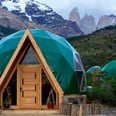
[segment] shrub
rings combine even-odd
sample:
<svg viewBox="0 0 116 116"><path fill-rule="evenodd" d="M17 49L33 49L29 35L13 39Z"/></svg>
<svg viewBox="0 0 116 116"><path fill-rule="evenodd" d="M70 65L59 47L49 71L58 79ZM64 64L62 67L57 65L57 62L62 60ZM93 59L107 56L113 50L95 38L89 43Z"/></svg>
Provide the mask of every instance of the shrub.
<svg viewBox="0 0 116 116"><path fill-rule="evenodd" d="M93 88L88 88L87 91L87 99L91 100L90 99L97 101L99 101L103 104L112 106L116 106L116 78L106 78L104 79L103 80L103 81L96 82L92 87Z"/></svg>

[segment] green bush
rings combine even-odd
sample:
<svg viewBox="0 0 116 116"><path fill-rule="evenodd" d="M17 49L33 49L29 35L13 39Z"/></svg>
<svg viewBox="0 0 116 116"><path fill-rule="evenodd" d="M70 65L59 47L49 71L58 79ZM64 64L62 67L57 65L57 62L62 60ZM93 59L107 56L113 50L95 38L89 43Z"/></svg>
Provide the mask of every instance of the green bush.
<svg viewBox="0 0 116 116"><path fill-rule="evenodd" d="M113 106L116 106L116 78L107 78L103 79L103 81L99 81L95 83L92 87L87 89L87 99L89 100L98 101L102 104Z"/></svg>

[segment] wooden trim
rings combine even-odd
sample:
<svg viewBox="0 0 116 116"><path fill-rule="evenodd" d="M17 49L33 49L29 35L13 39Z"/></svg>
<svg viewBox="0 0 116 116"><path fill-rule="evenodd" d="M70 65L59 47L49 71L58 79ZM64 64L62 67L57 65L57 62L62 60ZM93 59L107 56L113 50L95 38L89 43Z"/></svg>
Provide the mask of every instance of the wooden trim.
<svg viewBox="0 0 116 116"><path fill-rule="evenodd" d="M41 92L40 99L40 104L39 104L41 109L42 107L43 109L42 104L42 80L41 76L42 78L41 73L42 69L41 71L42 67L41 65L40 70L40 94Z"/></svg>
<svg viewBox="0 0 116 116"><path fill-rule="evenodd" d="M17 86L17 105L20 109L20 91L19 93L20 87L20 77L19 79L20 75L20 69L18 65L17 67L17 83L18 81Z"/></svg>

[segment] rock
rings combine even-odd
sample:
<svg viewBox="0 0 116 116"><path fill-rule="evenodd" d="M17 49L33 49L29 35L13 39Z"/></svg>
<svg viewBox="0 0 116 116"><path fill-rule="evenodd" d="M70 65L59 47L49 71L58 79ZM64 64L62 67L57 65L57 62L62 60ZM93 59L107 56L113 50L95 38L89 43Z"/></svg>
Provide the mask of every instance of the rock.
<svg viewBox="0 0 116 116"><path fill-rule="evenodd" d="M80 15L78 11L78 8L76 7L74 8L73 8L69 15L69 20L77 23L77 24L81 29L81 22Z"/></svg>
<svg viewBox="0 0 116 116"><path fill-rule="evenodd" d="M22 18L15 15L9 12L5 9L0 8L0 26L6 27L10 27L16 29L16 30L28 28L42 28L44 27L34 24L36 23L26 21L22 19Z"/></svg>
<svg viewBox="0 0 116 116"><path fill-rule="evenodd" d="M103 28L107 26L114 25L116 24L116 16L112 15L108 16L109 15L104 15L102 16L101 16L98 22L97 29L97 30Z"/></svg>
<svg viewBox="0 0 116 116"><path fill-rule="evenodd" d="M85 35L93 32L96 31L96 23L94 17L91 15L88 16L87 13L82 19L81 21L80 17L79 12L77 7L73 8L75 9L71 9L73 10L71 11L69 16L69 20L77 23L77 24L83 32Z"/></svg>
<svg viewBox="0 0 116 116"><path fill-rule="evenodd" d="M80 16L80 15L77 7L76 7L72 9L69 15L69 20L77 23L77 24L83 32L85 35L89 34L95 31L105 27L108 26L112 25L116 25L116 16L114 15L108 15L110 16L106 15L101 16L99 20L98 19L98 24L96 24L95 19L93 16L94 15L88 15L86 14L82 19L81 21Z"/></svg>
<svg viewBox="0 0 116 116"><path fill-rule="evenodd" d="M81 26L85 35L88 34L92 33L92 32L96 31L96 25L94 17L92 15L88 15L86 14L83 18L81 22Z"/></svg>

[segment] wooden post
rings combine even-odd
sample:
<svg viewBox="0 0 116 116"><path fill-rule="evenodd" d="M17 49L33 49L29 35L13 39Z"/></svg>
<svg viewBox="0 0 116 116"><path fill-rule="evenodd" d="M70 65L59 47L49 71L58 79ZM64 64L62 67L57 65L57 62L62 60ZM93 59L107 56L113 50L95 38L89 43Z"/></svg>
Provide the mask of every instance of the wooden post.
<svg viewBox="0 0 116 116"><path fill-rule="evenodd" d="M79 111L78 115L76 116L83 116L83 112L82 114L83 110L83 106L84 105L80 104L80 107L78 111Z"/></svg>
<svg viewBox="0 0 116 116"><path fill-rule="evenodd" d="M72 111L72 103L69 103L68 106L68 115L70 116Z"/></svg>
<svg viewBox="0 0 116 116"><path fill-rule="evenodd" d="M71 116L81 116L77 114L81 113L79 112L80 106L77 104L72 104L71 112Z"/></svg>

